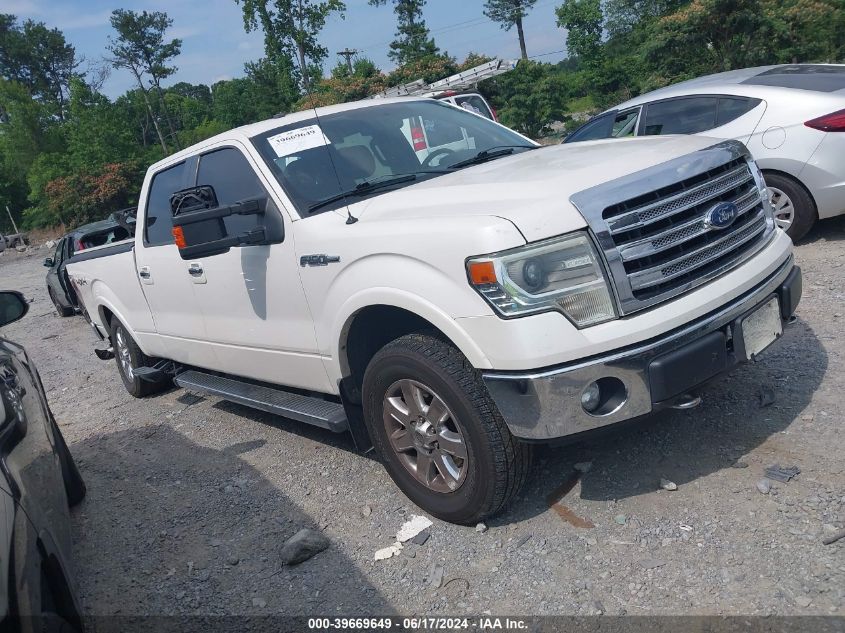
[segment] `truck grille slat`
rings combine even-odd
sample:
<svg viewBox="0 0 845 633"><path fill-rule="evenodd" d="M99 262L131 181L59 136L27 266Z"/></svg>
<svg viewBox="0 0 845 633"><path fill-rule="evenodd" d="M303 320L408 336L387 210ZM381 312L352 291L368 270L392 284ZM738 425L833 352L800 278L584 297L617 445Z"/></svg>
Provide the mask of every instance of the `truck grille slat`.
<svg viewBox="0 0 845 633"><path fill-rule="evenodd" d="M713 278L746 260L766 244L773 231L773 223L765 207L768 202L761 197L762 182L752 174L750 159L744 148L727 144L708 151L697 172L689 169L682 159L675 160L676 174L684 173L682 181L667 178L656 168L651 171L658 174L652 189L633 181L630 189L617 185L606 186L601 206L595 205L587 216L602 248L619 298L622 314L629 314L672 298ZM728 226L712 226L710 211L723 202L736 204L735 216ZM591 204L588 190L576 199L585 207ZM619 193L629 191L629 199L620 198ZM709 159L720 155L724 157L720 160Z"/></svg>
<svg viewBox="0 0 845 633"><path fill-rule="evenodd" d="M668 231L661 233L657 236L648 237L631 243L624 247L619 249L624 261L628 261L642 257L656 254L677 245L706 233L708 229L704 225L701 218L697 216L692 219ZM755 187L736 200L736 204L739 208L739 217L760 205L760 193Z"/></svg>
<svg viewBox="0 0 845 633"><path fill-rule="evenodd" d="M747 165L743 165L714 179L677 194L653 203L607 218L608 225L613 235L652 224L668 216L678 214L699 204L717 197L739 186L753 183L753 178Z"/></svg>
<svg viewBox="0 0 845 633"><path fill-rule="evenodd" d="M669 281L693 269L706 264L720 256L743 245L749 240L755 237L766 228L765 213L761 210L754 219L740 230L728 234L707 246L700 248L672 261L670 265L662 265L642 270L629 275L632 288L635 291Z"/></svg>

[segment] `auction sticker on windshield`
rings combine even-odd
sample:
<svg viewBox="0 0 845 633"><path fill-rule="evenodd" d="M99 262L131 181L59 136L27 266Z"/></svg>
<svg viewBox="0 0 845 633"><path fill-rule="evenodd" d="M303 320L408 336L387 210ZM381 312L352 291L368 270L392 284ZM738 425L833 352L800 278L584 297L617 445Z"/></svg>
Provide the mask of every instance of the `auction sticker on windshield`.
<svg viewBox="0 0 845 633"><path fill-rule="evenodd" d="M329 140L325 135L319 125L312 125L287 131L267 138L267 140L276 154L279 158L299 153L306 150L330 144Z"/></svg>

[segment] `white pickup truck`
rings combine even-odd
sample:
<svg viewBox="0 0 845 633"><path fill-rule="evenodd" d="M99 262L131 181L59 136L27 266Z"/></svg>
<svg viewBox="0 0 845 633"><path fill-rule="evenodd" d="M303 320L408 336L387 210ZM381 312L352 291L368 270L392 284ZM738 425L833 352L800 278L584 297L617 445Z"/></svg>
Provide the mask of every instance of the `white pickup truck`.
<svg viewBox="0 0 845 633"><path fill-rule="evenodd" d="M468 524L500 511L525 480L533 443L558 440L668 407L695 406L696 386L756 356L781 335L801 296L801 274L793 262L790 239L775 226L760 172L741 143L694 137L653 137L542 147L491 120L431 99L400 98L368 101L311 110L234 129L166 158L149 169L140 195L135 239L79 255L67 269L100 338L100 358L114 357L127 390L139 398L175 384L340 432L349 431L361 451L374 446L397 485L421 508L446 520Z"/></svg>

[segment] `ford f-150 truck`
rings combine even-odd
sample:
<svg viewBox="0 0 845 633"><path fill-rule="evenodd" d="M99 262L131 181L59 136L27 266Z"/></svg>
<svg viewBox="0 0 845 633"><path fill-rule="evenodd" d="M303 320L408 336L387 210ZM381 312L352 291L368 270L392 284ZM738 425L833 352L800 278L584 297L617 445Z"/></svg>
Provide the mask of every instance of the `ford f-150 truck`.
<svg viewBox="0 0 845 633"><path fill-rule="evenodd" d="M80 254L67 268L100 338L100 358L114 357L125 387L138 398L175 384L351 435L360 450L376 449L395 483L421 508L446 520L468 524L500 511L525 480L533 443L559 440L668 407L695 406L696 386L758 355L782 334L802 294L800 270L793 263L790 239L776 227L760 173L742 143L694 137L655 137L542 147L501 125L453 106L427 99L370 100L311 110L242 127L202 142L150 166L140 195L135 239Z"/></svg>

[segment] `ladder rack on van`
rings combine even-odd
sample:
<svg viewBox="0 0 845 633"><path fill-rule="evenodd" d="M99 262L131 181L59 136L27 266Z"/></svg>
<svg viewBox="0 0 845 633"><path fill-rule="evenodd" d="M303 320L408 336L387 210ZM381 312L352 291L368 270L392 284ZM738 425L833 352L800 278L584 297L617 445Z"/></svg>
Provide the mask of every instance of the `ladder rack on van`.
<svg viewBox="0 0 845 633"><path fill-rule="evenodd" d="M402 85L389 88L382 92L372 96L369 98L382 98L404 96L424 96L433 97L448 91L456 91L474 87L481 81L513 70L519 60L500 60L496 59L429 84L425 83L422 78Z"/></svg>

